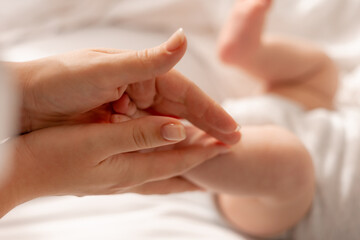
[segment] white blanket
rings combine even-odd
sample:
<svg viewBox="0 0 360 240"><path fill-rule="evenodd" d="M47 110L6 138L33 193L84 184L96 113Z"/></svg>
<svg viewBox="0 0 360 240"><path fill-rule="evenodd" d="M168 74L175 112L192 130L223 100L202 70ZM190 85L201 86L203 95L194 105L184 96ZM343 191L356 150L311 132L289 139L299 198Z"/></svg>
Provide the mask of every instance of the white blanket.
<svg viewBox="0 0 360 240"><path fill-rule="evenodd" d="M24 0L20 1L0 0L0 15L3 19L0 23L0 43L3 47L3 59L20 61L85 47L144 48L160 43L179 27L184 27L189 39L189 50L185 57L177 67L181 71L219 102L229 98L235 98L249 94L255 85L238 72L224 66L216 59L215 48L217 34L232 4L232 0L107 0L89 1L85 0L69 1ZM20 206L0 221L0 239L14 240L23 239L132 239L246 239L229 228L216 212L209 195L202 193L147 197L132 195L81 198L65 197L39 199ZM360 1L354 0L277 0L269 19L268 31L293 34L302 37L309 38L323 46L337 61L346 80L339 96L339 102L360 105L359 97L359 80L355 80L354 76L359 76L360 42L360 30L359 23Z"/></svg>

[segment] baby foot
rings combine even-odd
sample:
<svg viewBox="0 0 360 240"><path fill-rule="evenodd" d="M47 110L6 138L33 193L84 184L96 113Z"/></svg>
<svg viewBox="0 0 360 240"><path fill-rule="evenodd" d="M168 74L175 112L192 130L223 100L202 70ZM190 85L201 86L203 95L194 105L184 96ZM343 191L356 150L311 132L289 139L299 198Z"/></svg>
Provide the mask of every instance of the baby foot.
<svg viewBox="0 0 360 240"><path fill-rule="evenodd" d="M121 98L116 101L112 103L112 109L114 113L111 115L110 122L113 123L120 123L133 119L135 119L149 115L150 114L137 108L136 104L134 103L126 93L124 93Z"/></svg>
<svg viewBox="0 0 360 240"><path fill-rule="evenodd" d="M113 109L116 113L126 115L130 117L136 113L137 109L137 108L134 102L132 101L131 100L127 94L123 94L121 98L114 102L113 101L112 107L113 105Z"/></svg>
<svg viewBox="0 0 360 240"><path fill-rule="evenodd" d="M237 0L234 6L231 14L220 35L218 47L219 56L225 63L237 65L249 60L254 55L260 44L264 24L267 11L271 7L272 0Z"/></svg>
<svg viewBox="0 0 360 240"><path fill-rule="evenodd" d="M127 94L123 94L121 98L111 104L114 112L111 117L110 122L115 123L119 123L127 121L132 119L137 110L136 106L131 100Z"/></svg>

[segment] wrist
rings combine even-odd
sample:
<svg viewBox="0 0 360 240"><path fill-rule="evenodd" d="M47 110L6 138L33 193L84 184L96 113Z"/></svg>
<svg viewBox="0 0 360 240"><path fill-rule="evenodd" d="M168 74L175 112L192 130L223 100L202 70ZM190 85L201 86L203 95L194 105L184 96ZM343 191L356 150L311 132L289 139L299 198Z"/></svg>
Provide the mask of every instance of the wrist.
<svg viewBox="0 0 360 240"><path fill-rule="evenodd" d="M5 67L9 70L14 80L15 85L19 99L20 119L20 133L26 133L32 131L33 129L31 117L30 110L28 106L31 105L33 98L31 98L31 91L32 93L31 86L32 66L26 62L4 62Z"/></svg>
<svg viewBox="0 0 360 240"><path fill-rule="evenodd" d="M26 146L23 141L22 137L18 137L10 141L5 144L12 144L13 153L10 161L10 165L8 168L8 172L6 173L0 186L0 218L7 214L10 210L23 203L43 195L45 194L41 194L41 181L39 181L40 176L35 171L34 159L31 158L29 153L27 153Z"/></svg>
<svg viewBox="0 0 360 240"><path fill-rule="evenodd" d="M11 178L8 173L5 178L6 179L1 182L0 191L0 218L1 218L18 205L18 201L16 195L17 195L15 190L12 186L12 183Z"/></svg>

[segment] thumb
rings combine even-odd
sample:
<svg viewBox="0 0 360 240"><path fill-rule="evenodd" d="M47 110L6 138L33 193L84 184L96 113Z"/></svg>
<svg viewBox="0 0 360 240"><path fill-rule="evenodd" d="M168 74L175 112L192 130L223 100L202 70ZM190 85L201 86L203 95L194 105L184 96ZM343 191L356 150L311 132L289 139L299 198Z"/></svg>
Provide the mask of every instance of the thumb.
<svg viewBox="0 0 360 240"><path fill-rule="evenodd" d="M180 60L186 52L187 42L183 29L180 29L172 35L166 42L154 48L146 49L138 51L128 51L116 54L110 54L108 59L109 61L109 67L113 69L107 72L112 74L114 78L110 78L115 88L129 84L151 79L163 74L172 69Z"/></svg>
<svg viewBox="0 0 360 240"><path fill-rule="evenodd" d="M135 151L158 147L176 143L186 139L186 134L185 129L179 120L167 117L153 116L145 117L120 123L106 124L96 124L85 126L87 128L82 132L86 132L84 141L91 142L85 146L92 146L87 150L103 158L116 154Z"/></svg>

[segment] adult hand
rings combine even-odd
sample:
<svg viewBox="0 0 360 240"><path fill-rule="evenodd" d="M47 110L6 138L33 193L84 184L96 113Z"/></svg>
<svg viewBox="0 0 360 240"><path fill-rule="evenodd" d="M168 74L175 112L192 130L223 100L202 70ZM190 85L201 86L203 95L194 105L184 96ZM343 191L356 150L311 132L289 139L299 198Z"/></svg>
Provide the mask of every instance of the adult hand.
<svg viewBox="0 0 360 240"><path fill-rule="evenodd" d="M136 151L171 144L183 140L185 136L183 125L177 120L172 118L155 116L149 116L121 123L105 124L89 124L53 127L32 132L13 139L12 143L16 145L16 153L11 171L4 185L0 186L0 214L3 215L17 205L37 197L52 195L82 195L113 194L131 192L146 194L179 192L198 189L197 187L178 176L206 160L227 151L227 147L213 141L199 145L193 145L178 149L156 152L141 153Z"/></svg>
<svg viewBox="0 0 360 240"><path fill-rule="evenodd" d="M198 126L224 142L229 144L237 142L241 135L236 131L237 124L220 106L216 104L191 82L175 71L169 71L182 57L186 50L186 39L182 31L178 31L165 43L157 47L140 51L124 51L112 49L101 49L83 50L23 63L7 63L18 77L23 98L22 103L22 132L28 132L39 129L58 125L101 122L109 122L111 115L116 107L116 102L122 95L129 85L129 94L140 107L150 107L161 115L168 115L186 118ZM144 84L130 85L139 82Z"/></svg>

